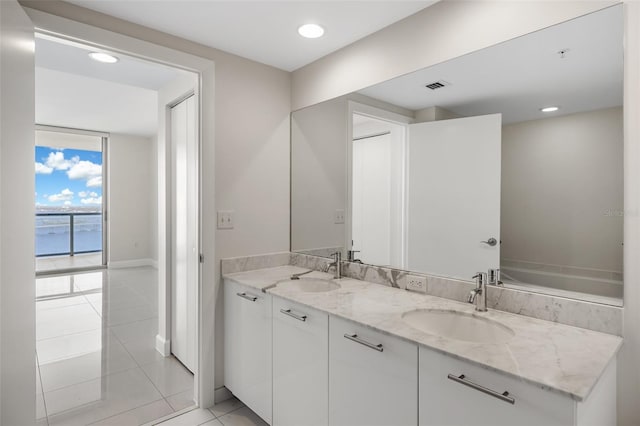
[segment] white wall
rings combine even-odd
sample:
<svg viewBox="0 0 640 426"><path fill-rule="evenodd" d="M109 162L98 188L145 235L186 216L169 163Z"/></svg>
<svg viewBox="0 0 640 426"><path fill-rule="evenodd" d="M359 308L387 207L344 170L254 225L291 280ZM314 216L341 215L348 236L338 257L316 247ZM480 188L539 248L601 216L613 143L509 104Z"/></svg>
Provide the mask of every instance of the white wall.
<svg viewBox="0 0 640 426"><path fill-rule="evenodd" d="M614 1L546 1L444 0L333 53L297 70L292 73L292 105L295 110L346 94L451 59L600 9L618 2Z"/></svg>
<svg viewBox="0 0 640 426"><path fill-rule="evenodd" d="M157 135L154 135L150 140L150 151L148 160L149 166L149 204L152 209L149 216L148 227L149 231L149 257L157 268L158 260L158 214L157 210L158 206L158 146L157 148L158 140Z"/></svg>
<svg viewBox="0 0 640 426"><path fill-rule="evenodd" d="M35 318L34 217L35 211L34 188L34 104L23 99L34 99L34 56L32 48L34 42L33 31L30 21L15 1L1 1L0 6L0 89L1 95L0 120L0 340L0 425L33 425L35 420Z"/></svg>
<svg viewBox="0 0 640 426"><path fill-rule="evenodd" d="M622 272L623 234L623 108L610 108L601 110L517 123L503 127L502 156L501 229L501 258L556 265L580 267Z"/></svg>
<svg viewBox="0 0 640 426"><path fill-rule="evenodd" d="M152 186L154 179L153 174L155 170L150 160L153 156L155 151L153 139L137 136L111 133L109 139L107 148L108 162L108 194L109 198L108 207L109 231L108 247L109 255L109 264L114 264L138 261L148 261L152 259L155 250L152 246L152 232L149 225L150 220L155 222L156 206L152 205L157 189ZM157 229L152 231L157 234Z"/></svg>
<svg viewBox="0 0 640 426"><path fill-rule="evenodd" d="M640 188L640 111L640 2L628 1L625 5L625 38L624 83L625 87L624 106L624 162L625 176L624 187L624 235L625 239L624 260L624 343L619 356L618 371L618 425L623 426L640 425L640 370L637 363L640 358L640 261Z"/></svg>

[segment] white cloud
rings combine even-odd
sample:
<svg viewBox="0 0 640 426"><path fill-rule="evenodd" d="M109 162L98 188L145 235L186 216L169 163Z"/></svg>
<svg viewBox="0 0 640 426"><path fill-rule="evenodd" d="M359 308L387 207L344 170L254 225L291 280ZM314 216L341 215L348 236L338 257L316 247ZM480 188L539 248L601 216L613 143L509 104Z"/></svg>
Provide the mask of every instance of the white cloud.
<svg viewBox="0 0 640 426"><path fill-rule="evenodd" d="M94 163L90 161L83 160L75 163L71 167L67 172L69 179L85 179L89 180L93 178L98 177L102 175L102 166Z"/></svg>
<svg viewBox="0 0 640 426"><path fill-rule="evenodd" d="M102 176L97 176L87 180L86 186L91 188L92 187L101 187L102 185Z"/></svg>
<svg viewBox="0 0 640 426"><path fill-rule="evenodd" d="M102 204L102 196L98 197L84 198L80 200L82 204L89 204L98 205Z"/></svg>
<svg viewBox="0 0 640 426"><path fill-rule="evenodd" d="M48 200L51 202L68 201L72 200L73 198L74 192L67 188L63 190L58 194L56 194L48 196Z"/></svg>
<svg viewBox="0 0 640 426"><path fill-rule="evenodd" d="M82 198L91 197L97 197L98 195L96 192L92 191L80 191L78 194L78 196Z"/></svg>
<svg viewBox="0 0 640 426"><path fill-rule="evenodd" d="M73 203L70 201L65 201L63 204L66 206L69 206Z"/></svg>
<svg viewBox="0 0 640 426"><path fill-rule="evenodd" d="M42 163L38 162L35 162L35 173L38 174L50 174L53 172L53 168L47 166Z"/></svg>
<svg viewBox="0 0 640 426"><path fill-rule="evenodd" d="M64 153L59 151L55 152L51 152L48 157L45 164L49 168L56 170L67 170L71 168L75 164L79 161L79 157L76 156L69 160L64 158Z"/></svg>

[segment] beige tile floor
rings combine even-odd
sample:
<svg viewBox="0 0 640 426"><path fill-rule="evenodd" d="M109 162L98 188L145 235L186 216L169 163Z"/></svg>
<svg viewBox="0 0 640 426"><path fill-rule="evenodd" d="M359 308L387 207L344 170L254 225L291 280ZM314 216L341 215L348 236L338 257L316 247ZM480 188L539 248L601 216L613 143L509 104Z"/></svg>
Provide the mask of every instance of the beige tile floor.
<svg viewBox="0 0 640 426"><path fill-rule="evenodd" d="M261 418L235 398L233 398L218 404L209 410L201 409L196 409L158 424L161 426L269 426Z"/></svg>
<svg viewBox="0 0 640 426"><path fill-rule="evenodd" d="M163 358L155 349L155 336L157 332L157 271L149 267L112 270L101 270L74 274L40 277L36 281L37 416L39 425L85 425L94 424L122 426L144 424L193 405L193 376L175 357Z"/></svg>
<svg viewBox="0 0 640 426"><path fill-rule="evenodd" d="M101 267L102 263L102 253L88 253L86 254L77 254L73 256L62 256L40 257L36 257L36 273L42 273L79 268Z"/></svg>

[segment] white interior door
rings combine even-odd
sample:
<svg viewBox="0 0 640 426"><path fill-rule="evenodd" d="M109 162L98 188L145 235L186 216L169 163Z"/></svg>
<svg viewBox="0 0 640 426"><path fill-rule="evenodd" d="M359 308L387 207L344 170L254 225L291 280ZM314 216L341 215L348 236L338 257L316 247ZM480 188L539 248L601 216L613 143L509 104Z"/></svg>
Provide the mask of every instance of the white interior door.
<svg viewBox="0 0 640 426"><path fill-rule="evenodd" d="M391 175L392 171L391 162L391 143L389 134L353 141L352 223L352 249L360 252L358 256L366 262L378 265L390 265L391 235Z"/></svg>
<svg viewBox="0 0 640 426"><path fill-rule="evenodd" d="M196 111L195 96L191 96L171 109L172 185L172 236L171 240L172 266L171 288L172 292L171 352L191 371L195 369L196 346L197 292L199 257L198 256L197 226L198 220L198 190L196 120Z"/></svg>
<svg viewBox="0 0 640 426"><path fill-rule="evenodd" d="M501 113L483 116L414 124L409 126L407 255L408 269L469 280L477 272L499 267L501 147ZM482 242L494 238L497 243L492 246Z"/></svg>

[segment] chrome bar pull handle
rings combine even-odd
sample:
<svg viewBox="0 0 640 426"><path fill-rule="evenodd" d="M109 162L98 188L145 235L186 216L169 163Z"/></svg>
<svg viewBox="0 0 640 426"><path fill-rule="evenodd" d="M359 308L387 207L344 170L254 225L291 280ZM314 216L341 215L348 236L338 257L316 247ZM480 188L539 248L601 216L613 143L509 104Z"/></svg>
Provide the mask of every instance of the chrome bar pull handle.
<svg viewBox="0 0 640 426"><path fill-rule="evenodd" d="M368 342L358 337L357 334L344 334L344 337L355 342L380 352L383 352L383 345L381 344L376 344Z"/></svg>
<svg viewBox="0 0 640 426"><path fill-rule="evenodd" d="M306 321L307 317L306 315L298 315L292 312L291 309L280 309L280 312L291 317L296 319L297 320L304 322Z"/></svg>
<svg viewBox="0 0 640 426"><path fill-rule="evenodd" d="M241 297L252 302L255 302L258 298L258 297L250 295L246 295L248 294L244 292L240 293L237 293L237 296Z"/></svg>
<svg viewBox="0 0 640 426"><path fill-rule="evenodd" d="M496 398L507 403L514 405L515 403L515 399L509 396L509 392L507 391L500 393L468 380L463 373L459 377L452 374L448 374L448 379L452 380L456 382L472 388L479 391Z"/></svg>

